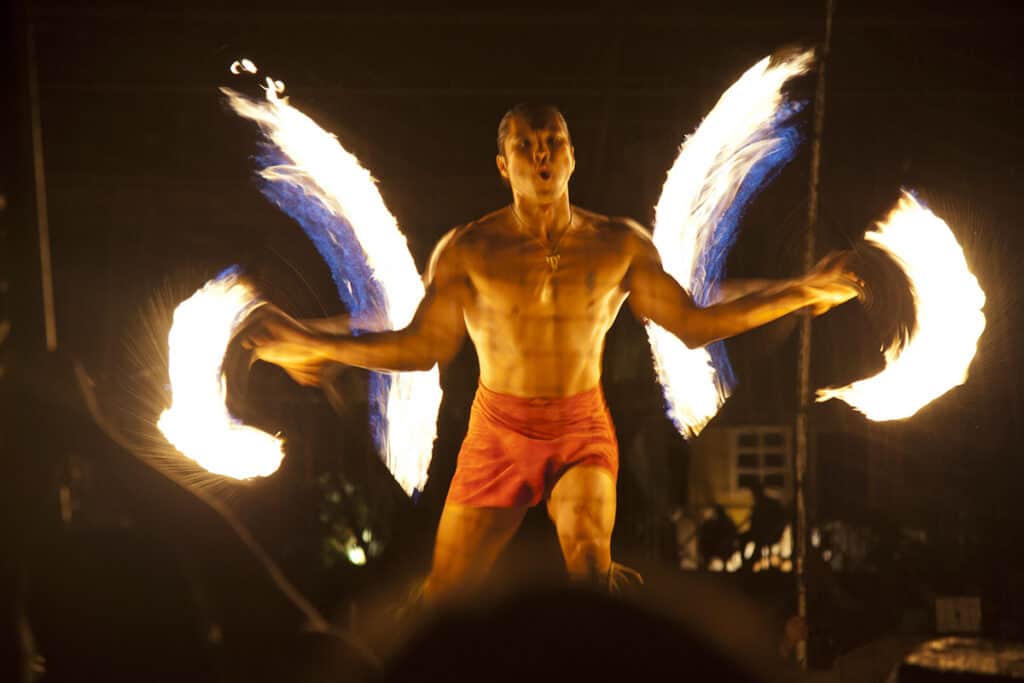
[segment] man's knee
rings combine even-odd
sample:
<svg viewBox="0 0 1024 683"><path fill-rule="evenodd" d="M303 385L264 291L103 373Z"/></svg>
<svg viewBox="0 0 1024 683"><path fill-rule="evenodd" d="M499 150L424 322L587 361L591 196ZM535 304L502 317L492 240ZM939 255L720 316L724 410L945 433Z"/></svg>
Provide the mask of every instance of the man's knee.
<svg viewBox="0 0 1024 683"><path fill-rule="evenodd" d="M611 563L610 554L610 539L601 536L570 534L562 536L561 543L567 569L572 578L591 581L601 580L607 573Z"/></svg>
<svg viewBox="0 0 1024 683"><path fill-rule="evenodd" d="M421 595L422 599L428 602L433 603L443 598L456 592L458 587L459 582L454 576L442 574L433 570L423 583Z"/></svg>

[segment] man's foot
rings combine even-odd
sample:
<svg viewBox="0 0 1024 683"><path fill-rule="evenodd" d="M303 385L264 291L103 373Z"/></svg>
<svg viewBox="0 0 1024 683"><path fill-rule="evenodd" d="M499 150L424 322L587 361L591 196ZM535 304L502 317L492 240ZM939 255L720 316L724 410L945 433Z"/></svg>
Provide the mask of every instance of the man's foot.
<svg viewBox="0 0 1024 683"><path fill-rule="evenodd" d="M644 581L640 573L633 569L625 565L613 561L609 569L607 579L607 590L610 595L619 595L633 590L638 586L643 585Z"/></svg>

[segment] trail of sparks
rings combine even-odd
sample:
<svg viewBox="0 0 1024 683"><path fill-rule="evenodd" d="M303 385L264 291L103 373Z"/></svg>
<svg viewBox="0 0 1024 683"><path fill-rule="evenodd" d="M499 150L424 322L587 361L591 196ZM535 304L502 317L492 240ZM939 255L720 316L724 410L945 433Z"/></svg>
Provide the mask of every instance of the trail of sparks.
<svg viewBox="0 0 1024 683"><path fill-rule="evenodd" d="M867 233L865 237L888 253L904 270L913 286L918 328L901 351L896 345L885 349L886 367L874 376L843 387L822 389L816 394L819 402L838 397L872 420L881 421L908 418L935 399L965 381L986 323L983 311L985 294L968 268L963 251L946 223L918 202L912 194L904 192L897 205L875 231Z"/></svg>
<svg viewBox="0 0 1024 683"><path fill-rule="evenodd" d="M807 72L813 63L813 52L800 52L773 64L768 57L758 62L729 88L694 133L686 139L664 185L658 204L653 239L667 272L683 286L700 307L712 304L724 270L725 258L736 237L736 226L744 208L766 182L794 155L799 139L794 116L802 104L785 100L781 89L789 79ZM662 328L651 322L646 325L658 377L663 387L669 415L681 433L688 438L696 436L713 417L730 394L735 380L722 343L692 350Z"/></svg>
<svg viewBox="0 0 1024 683"><path fill-rule="evenodd" d="M259 172L266 184L263 192L300 223L330 266L338 291L352 315L352 326L364 330L397 329L408 325L425 291L405 238L385 204L370 173L330 134L280 96L284 84L267 78L266 101L253 100L227 88L222 89L235 113L258 124L270 147L262 157L268 162ZM370 404L376 406L375 438L385 464L408 495L423 488L432 451L441 396L438 368L425 372L375 373Z"/></svg>
<svg viewBox="0 0 1024 683"><path fill-rule="evenodd" d="M240 279L237 269L228 269L205 285L176 308L168 339L169 355L168 369L172 393L172 405L160 415L157 426L176 449L211 473L242 479L269 475L277 470L283 458L282 440L241 422L230 416L225 403L226 388L222 367L225 351L236 330L245 318L264 303L250 286Z"/></svg>

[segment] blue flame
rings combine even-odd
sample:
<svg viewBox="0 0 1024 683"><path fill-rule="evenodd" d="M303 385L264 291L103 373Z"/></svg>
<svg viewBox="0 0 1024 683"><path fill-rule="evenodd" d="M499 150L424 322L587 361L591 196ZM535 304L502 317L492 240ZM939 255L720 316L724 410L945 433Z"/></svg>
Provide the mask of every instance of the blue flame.
<svg viewBox="0 0 1024 683"><path fill-rule="evenodd" d="M300 225L327 265L339 296L350 315L352 334L379 328L379 321L387 319L388 308L386 296L380 284L373 276L364 252L350 224L341 216L333 212L316 197L306 192L300 183L287 181L288 173L280 173L271 178L259 175L259 189L264 196ZM371 432L378 451L383 452L386 446L386 408L392 379L387 373L369 372L369 408ZM294 163L280 149L264 141L254 159L259 170L290 168Z"/></svg>
<svg viewBox="0 0 1024 683"><path fill-rule="evenodd" d="M804 101L787 102L779 110L770 125L766 126L762 134L751 138L751 143L767 140L774 141L775 148L754 164L743 180L732 202L726 207L714 226L712 236L696 259L691 295L698 306L705 307L713 303L719 284L724 276L727 257L737 238L740 220L751 203L759 194L795 156L803 138L797 114L806 106ZM715 379L718 389L728 394L735 388L737 381L723 342L718 341L706 347L715 371Z"/></svg>

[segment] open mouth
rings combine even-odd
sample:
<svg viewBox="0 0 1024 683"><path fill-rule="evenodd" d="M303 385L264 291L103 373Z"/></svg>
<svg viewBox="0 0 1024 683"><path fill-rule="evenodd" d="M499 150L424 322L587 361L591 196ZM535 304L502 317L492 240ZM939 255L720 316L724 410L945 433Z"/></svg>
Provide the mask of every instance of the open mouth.
<svg viewBox="0 0 1024 683"><path fill-rule="evenodd" d="M542 170L538 172L538 174L542 179L546 181L550 179L551 177L551 172L547 170Z"/></svg>

